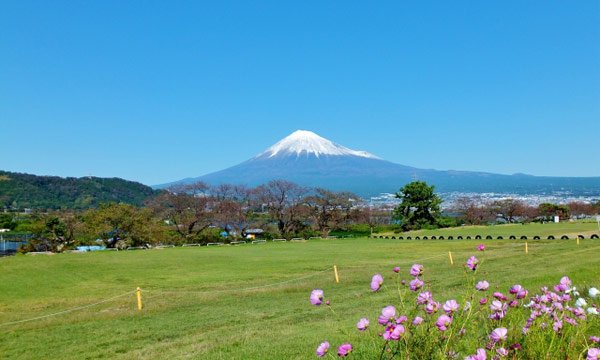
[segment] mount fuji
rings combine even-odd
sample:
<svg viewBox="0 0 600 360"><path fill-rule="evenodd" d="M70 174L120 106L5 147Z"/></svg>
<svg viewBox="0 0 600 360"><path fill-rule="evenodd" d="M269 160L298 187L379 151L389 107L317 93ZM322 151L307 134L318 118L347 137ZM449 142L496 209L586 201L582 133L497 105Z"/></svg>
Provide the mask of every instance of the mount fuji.
<svg viewBox="0 0 600 360"><path fill-rule="evenodd" d="M282 179L311 187L320 187L336 190L352 191L365 197L387 192L395 192L405 184L416 179L425 181L436 186L438 192L488 192L522 194L547 194L559 191L567 191L591 195L600 195L600 177L541 177L521 174L509 175L467 171L443 171L428 169L421 169L389 162L365 151L357 151L335 143L310 131L297 130L256 156L244 162L226 169L194 178L188 178L154 187L163 188L173 185L201 181L211 184L227 183L254 186L276 179Z"/></svg>

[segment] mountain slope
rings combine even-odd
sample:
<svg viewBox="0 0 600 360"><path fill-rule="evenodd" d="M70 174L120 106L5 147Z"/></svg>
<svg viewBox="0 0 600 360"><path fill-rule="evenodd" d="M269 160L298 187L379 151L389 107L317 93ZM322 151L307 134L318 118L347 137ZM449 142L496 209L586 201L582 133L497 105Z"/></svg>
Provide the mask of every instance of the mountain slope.
<svg viewBox="0 0 600 360"><path fill-rule="evenodd" d="M507 192L521 194L547 194L559 191L568 191L589 195L600 195L600 177L587 178L543 177L524 175L504 175L480 172L458 171L442 171L410 167L383 160L367 152L354 150L336 144L309 131L298 130L253 158L235 166L219 171L195 178L187 178L174 183L156 186L164 187L177 183L189 183L197 181L204 181L210 184L233 183L255 186L276 179L284 179L308 186L352 191L365 196L374 195L384 192L395 192L403 185L415 179L423 180L435 185L438 192Z"/></svg>
<svg viewBox="0 0 600 360"><path fill-rule="evenodd" d="M28 174L0 171L0 207L4 207L52 209L84 209L96 206L105 202L122 202L140 206L150 196L156 193L152 188L142 184L117 178L105 178L91 177L75 178L71 177L65 178L54 176L39 176Z"/></svg>

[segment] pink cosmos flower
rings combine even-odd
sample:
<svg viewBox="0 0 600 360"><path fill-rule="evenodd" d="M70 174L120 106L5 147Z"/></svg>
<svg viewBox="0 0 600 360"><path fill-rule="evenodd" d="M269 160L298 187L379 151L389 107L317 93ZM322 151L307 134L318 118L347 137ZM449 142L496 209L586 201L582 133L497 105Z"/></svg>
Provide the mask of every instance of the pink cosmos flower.
<svg viewBox="0 0 600 360"><path fill-rule="evenodd" d="M485 245L484 244L480 244L477 246L477 250L482 251L486 250L485 249Z"/></svg>
<svg viewBox="0 0 600 360"><path fill-rule="evenodd" d="M404 315L401 316L396 319L396 323L398 324L402 324L406 322L408 319L408 317Z"/></svg>
<svg viewBox="0 0 600 360"><path fill-rule="evenodd" d="M405 328L401 325L391 325L386 328L386 330L382 335L385 340L399 340L401 336L405 332Z"/></svg>
<svg viewBox="0 0 600 360"><path fill-rule="evenodd" d="M340 357L344 357L348 355L352 352L352 345L348 343L346 343L339 346L338 351L338 356Z"/></svg>
<svg viewBox="0 0 600 360"><path fill-rule="evenodd" d="M449 300L445 302L443 306L444 311L448 314L451 314L459 309L459 304L455 301L457 300Z"/></svg>
<svg viewBox="0 0 600 360"><path fill-rule="evenodd" d="M496 343L506 340L507 336L507 328L495 328L497 329L493 330L489 337L492 342Z"/></svg>
<svg viewBox="0 0 600 360"><path fill-rule="evenodd" d="M423 318L422 318L418 316L417 316L413 319L412 324L416 326L421 324L423 322Z"/></svg>
<svg viewBox="0 0 600 360"><path fill-rule="evenodd" d="M417 304L419 304L421 305L426 303L432 300L432 296L431 292L427 291L423 292L421 292L417 297Z"/></svg>
<svg viewBox="0 0 600 360"><path fill-rule="evenodd" d="M479 301L480 305L485 305L487 302L488 301L487 298L483 297L485 298L481 298Z"/></svg>
<svg viewBox="0 0 600 360"><path fill-rule="evenodd" d="M596 336L590 336L589 339L590 342L595 343L600 343L600 337Z"/></svg>
<svg viewBox="0 0 600 360"><path fill-rule="evenodd" d="M379 274L375 274L372 278L371 285L370 284L372 291L378 291L383 283L383 276Z"/></svg>
<svg viewBox="0 0 600 360"><path fill-rule="evenodd" d="M395 273L399 273L400 271L400 267L397 266L393 268L393 270Z"/></svg>
<svg viewBox="0 0 600 360"><path fill-rule="evenodd" d="M496 352L500 357L504 357L508 356L509 353L508 350L502 347L501 347L497 349Z"/></svg>
<svg viewBox="0 0 600 360"><path fill-rule="evenodd" d="M390 305L382 309L381 315L379 316L378 321L381 325L385 325L389 323L390 321L396 317L396 311L395 307Z"/></svg>
<svg viewBox="0 0 600 360"><path fill-rule="evenodd" d="M324 295L323 290L319 289L315 289L311 291L310 300L311 304L315 305L317 306L322 304L323 299Z"/></svg>
<svg viewBox="0 0 600 360"><path fill-rule="evenodd" d="M319 357L324 357L327 353L330 347L330 343L326 341L324 341L317 347L316 351L316 355Z"/></svg>
<svg viewBox="0 0 600 360"><path fill-rule="evenodd" d="M440 304L439 302L431 301L427 303L425 307L425 311L429 314L431 314L436 313L440 306Z"/></svg>
<svg viewBox="0 0 600 360"><path fill-rule="evenodd" d="M554 287L555 291L559 292L563 292L569 289L572 284L571 280L567 277L569 276L566 276L562 277L559 284Z"/></svg>
<svg viewBox="0 0 600 360"><path fill-rule="evenodd" d="M365 331L369 326L369 320L366 318L362 318L358 321L357 325L357 329L362 332L363 331Z"/></svg>
<svg viewBox="0 0 600 360"><path fill-rule="evenodd" d="M562 328L563 326L563 322L560 320L558 320L553 323L553 329L555 332L559 332Z"/></svg>
<svg viewBox="0 0 600 360"><path fill-rule="evenodd" d="M388 318L394 318L396 315L396 310L394 306L390 305L391 306L384 307L382 310L382 315Z"/></svg>
<svg viewBox="0 0 600 360"><path fill-rule="evenodd" d="M418 278L416 278L409 282L409 284L410 290L415 291L416 291L421 288L425 284Z"/></svg>
<svg viewBox="0 0 600 360"><path fill-rule="evenodd" d="M485 349L481 348L479 348L476 353L475 355L471 355L465 358L465 360L486 360L487 358Z"/></svg>
<svg viewBox="0 0 600 360"><path fill-rule="evenodd" d="M441 331L445 331L452 322L452 318L445 314L443 314L439 316L436 322L436 327Z"/></svg>
<svg viewBox="0 0 600 360"><path fill-rule="evenodd" d="M510 294L516 294L520 291L524 289L523 288L522 286L517 284L512 286L509 291Z"/></svg>
<svg viewBox="0 0 600 360"><path fill-rule="evenodd" d="M479 260L474 256L472 256L467 260L466 265L467 267L472 270L475 271L479 263Z"/></svg>
<svg viewBox="0 0 600 360"><path fill-rule="evenodd" d="M493 296L498 300L506 301L507 299L507 298L503 293L499 292L495 292L494 291Z"/></svg>
<svg viewBox="0 0 600 360"><path fill-rule="evenodd" d="M423 265L419 264L413 264L410 270L410 275L417 277L423 274Z"/></svg>
<svg viewBox="0 0 600 360"><path fill-rule="evenodd" d="M586 360L596 360L600 359L600 349L596 348L589 348L588 351Z"/></svg>
<svg viewBox="0 0 600 360"><path fill-rule="evenodd" d="M484 291L488 289L489 287L489 283L487 281L483 280L484 281L480 281L475 285L476 290L480 291Z"/></svg>

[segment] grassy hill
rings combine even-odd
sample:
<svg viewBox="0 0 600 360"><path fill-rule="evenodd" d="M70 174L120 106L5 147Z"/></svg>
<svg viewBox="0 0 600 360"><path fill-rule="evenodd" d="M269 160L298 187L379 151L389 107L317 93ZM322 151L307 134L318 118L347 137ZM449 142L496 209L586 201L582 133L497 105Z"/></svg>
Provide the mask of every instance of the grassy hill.
<svg viewBox="0 0 600 360"><path fill-rule="evenodd" d="M354 238L220 247L188 247L157 250L63 254L48 256L17 256L0 260L3 271L0 286L0 353L11 359L43 358L48 359L82 359L86 358L137 359L313 359L315 347L325 338L333 344L348 341L355 345L354 359L371 358L365 351L372 346L370 338L356 331L355 324L363 315L371 319L372 332L379 329L376 320L383 306L398 303L391 267L401 266L401 278L408 279L407 269L416 261L424 265L426 282L440 299L447 299L463 287L465 276L462 264L480 241L427 241ZM583 239L578 246L574 240L562 240L529 242L529 254L524 254L523 241L485 240L486 252L475 254L483 260L480 276L490 281L492 291L504 291L517 282L534 293L540 286L556 284L563 275L568 275L579 289L600 285L600 273L596 255L600 249L600 240ZM325 306L317 307L308 304L310 290L321 287L332 304L335 314ZM385 276L384 290L375 294L368 289L371 276L379 272ZM134 289L142 287L144 310L137 311ZM336 285L331 267L335 264L339 267L341 282ZM10 322L42 316L37 320L5 325ZM73 308L77 310L48 317L43 316ZM448 263L448 250L453 252L455 265ZM597 334L600 329L596 320L591 331Z"/></svg>
<svg viewBox="0 0 600 360"><path fill-rule="evenodd" d="M140 206L147 198L155 193L154 189L142 184L117 178L107 178L89 177L75 178L71 177L65 178L54 176L39 176L28 174L0 171L0 207L15 208L21 209L25 208L58 209L83 209L94 207L103 202L122 202Z"/></svg>

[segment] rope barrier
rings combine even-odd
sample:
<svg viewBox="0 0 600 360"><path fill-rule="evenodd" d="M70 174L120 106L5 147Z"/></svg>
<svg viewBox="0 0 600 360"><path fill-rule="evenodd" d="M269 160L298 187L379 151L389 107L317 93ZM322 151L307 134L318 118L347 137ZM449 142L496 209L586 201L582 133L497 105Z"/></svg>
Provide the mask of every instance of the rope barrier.
<svg viewBox="0 0 600 360"><path fill-rule="evenodd" d="M325 272L331 271L334 267L328 267L327 269L321 270L315 273L301 277L286 280L274 283L239 289L232 289L210 290L183 290L179 291L175 290L161 290L145 289L144 292L159 293L164 293L169 294L173 293L192 294L204 294L211 293L209 294L228 292L239 292L255 290L272 287L297 281L313 277Z"/></svg>
<svg viewBox="0 0 600 360"><path fill-rule="evenodd" d="M124 296L133 294L136 291L131 291L126 293L125 293L106 299L99 301L95 303L77 307L50 314L45 315L31 318L27 319L9 322L3 323L0 324L0 327L4 326L11 325L28 322L41 319L59 315L71 312L88 308L102 304Z"/></svg>
<svg viewBox="0 0 600 360"><path fill-rule="evenodd" d="M314 277L326 272L332 271L334 266L303 276L273 283L237 289L203 290L164 290L144 289L144 292L150 292L158 295L149 298L154 298L162 294L209 294L233 292L240 292L264 289L294 282ZM53 313L16 321L0 323L0 327L24 323L51 317L89 308L129 295L136 294L137 291L129 291L94 303L76 307ZM402 259L401 264L410 263L416 263L439 258L445 258L449 255L445 252L438 255L417 259L410 261ZM498 253L498 254L483 255L484 260L512 256L510 255ZM523 246L523 244L512 244L499 248L498 250L510 249ZM340 268L343 270L360 268L364 269L364 265L358 265L356 266L344 266ZM590 251L589 247L586 249L576 248L578 249L567 253L585 252ZM444 281L455 279L465 276L462 274L459 276L446 277ZM466 250L453 250L456 252L474 252L474 250L464 249ZM593 250L600 249L600 246L591 248Z"/></svg>

